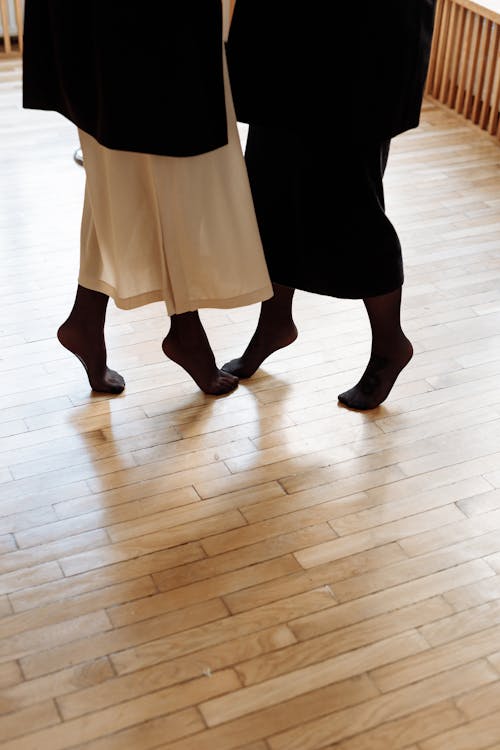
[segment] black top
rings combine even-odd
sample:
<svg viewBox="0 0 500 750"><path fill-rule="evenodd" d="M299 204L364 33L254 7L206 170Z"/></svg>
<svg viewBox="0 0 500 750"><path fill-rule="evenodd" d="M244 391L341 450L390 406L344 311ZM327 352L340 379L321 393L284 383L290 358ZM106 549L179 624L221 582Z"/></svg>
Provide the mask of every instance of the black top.
<svg viewBox="0 0 500 750"><path fill-rule="evenodd" d="M435 0L345 0L340 3L329 3L328 15L324 9L325 3L313 3L307 0L237 0L227 47L231 83L238 121L283 127L317 136L338 129L364 141L382 141L418 125L429 56L434 18Z"/></svg>
<svg viewBox="0 0 500 750"><path fill-rule="evenodd" d="M26 0L25 11L23 74L23 107L58 111L108 148L172 156L190 156L210 151L228 143L223 75L222 12L221 0L153 0L142 5L135 0Z"/></svg>

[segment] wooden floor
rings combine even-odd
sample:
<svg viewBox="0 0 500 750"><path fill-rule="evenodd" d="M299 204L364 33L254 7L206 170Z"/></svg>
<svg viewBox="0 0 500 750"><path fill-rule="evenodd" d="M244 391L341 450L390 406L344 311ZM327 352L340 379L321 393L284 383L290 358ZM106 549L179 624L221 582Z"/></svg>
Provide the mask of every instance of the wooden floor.
<svg viewBox="0 0 500 750"><path fill-rule="evenodd" d="M335 395L356 381L368 358L369 330L361 303L297 294L295 313L301 336L228 398L205 397L181 369L164 359L159 345L169 325L161 303L128 312L110 309L108 335L111 364L126 375L127 391L114 399L91 395L80 364L56 343L54 332L72 304L78 264L78 237L84 173L71 159L77 145L74 127L55 114L21 111L19 63L0 64L0 567L0 733L2 750L153 750L313 750L321 748L344 750L500 750L500 147L428 101L420 128L395 140L386 182L388 210L403 240L406 269L404 321L417 353L384 406L365 415L339 408ZM202 313L219 362L238 355L253 330L258 307Z"/></svg>

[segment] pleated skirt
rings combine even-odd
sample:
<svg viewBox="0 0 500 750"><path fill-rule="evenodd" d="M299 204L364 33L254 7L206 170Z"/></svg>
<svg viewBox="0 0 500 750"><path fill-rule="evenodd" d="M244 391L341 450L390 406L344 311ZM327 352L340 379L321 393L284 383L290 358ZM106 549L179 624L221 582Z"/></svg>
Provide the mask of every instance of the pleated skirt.
<svg viewBox="0 0 500 750"><path fill-rule="evenodd" d="M109 295L120 308L128 309L163 300L170 315L206 308L228 308L252 304L272 296L272 290L256 219L231 94L226 65L225 79L229 142L225 147L199 156L179 158L106 149L85 132L79 131L86 175L86 184L81 230L79 285Z"/></svg>
<svg viewBox="0 0 500 750"><path fill-rule="evenodd" d="M343 298L362 298L381 295L395 290L403 284L403 267L401 246L397 232L385 212L383 177L389 151L389 143L356 144L324 127L322 133L300 135L287 129L250 124L245 153L246 162L257 216L270 276L275 283L315 293Z"/></svg>

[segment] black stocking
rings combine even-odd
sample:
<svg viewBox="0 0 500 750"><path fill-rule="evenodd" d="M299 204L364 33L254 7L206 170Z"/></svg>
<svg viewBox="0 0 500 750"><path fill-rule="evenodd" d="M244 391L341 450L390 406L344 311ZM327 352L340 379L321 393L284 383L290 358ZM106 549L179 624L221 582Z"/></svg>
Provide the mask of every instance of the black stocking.
<svg viewBox="0 0 500 750"><path fill-rule="evenodd" d="M171 325L170 330L162 345L165 355L185 369L203 392L213 395L220 395L232 391L238 384L238 378L219 369L216 364L214 355L197 311L193 311L171 316Z"/></svg>
<svg viewBox="0 0 500 750"><path fill-rule="evenodd" d="M372 333L372 343L370 360L359 382L351 389L339 395L339 401L350 408L362 410L373 409L382 403L388 396L399 374L411 359L413 352L412 345L402 331L400 318L401 298L401 287L393 292L375 297L365 298L363 301L368 314Z"/></svg>
<svg viewBox="0 0 500 750"><path fill-rule="evenodd" d="M121 375L107 367L107 355L104 334L104 329L107 306L109 299L107 295L78 285L75 301L71 312L68 318L60 327L57 334L60 343L77 357L85 368L91 388L99 392L118 393L122 392L125 386L125 381Z"/></svg>
<svg viewBox="0 0 500 750"><path fill-rule="evenodd" d="M297 337L297 330L292 317L292 303L295 289L273 283L274 296L262 303L258 325L252 338L242 356L223 365L223 370L241 378L248 378L252 376L266 358L275 351L292 343Z"/></svg>

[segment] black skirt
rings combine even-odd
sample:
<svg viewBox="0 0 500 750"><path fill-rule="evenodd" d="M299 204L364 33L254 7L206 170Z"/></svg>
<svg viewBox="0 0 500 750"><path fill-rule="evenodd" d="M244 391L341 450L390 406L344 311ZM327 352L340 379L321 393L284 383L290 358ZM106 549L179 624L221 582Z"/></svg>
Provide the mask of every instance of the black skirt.
<svg viewBox="0 0 500 750"><path fill-rule="evenodd" d="M403 268L400 242L396 230L385 213L383 179L390 142L357 145L337 139L302 137L295 132L250 124L245 155L258 222L271 278L274 283L311 292L335 297L357 299L385 294L395 290L403 284Z"/></svg>

